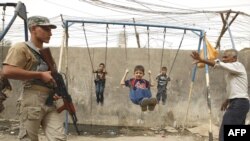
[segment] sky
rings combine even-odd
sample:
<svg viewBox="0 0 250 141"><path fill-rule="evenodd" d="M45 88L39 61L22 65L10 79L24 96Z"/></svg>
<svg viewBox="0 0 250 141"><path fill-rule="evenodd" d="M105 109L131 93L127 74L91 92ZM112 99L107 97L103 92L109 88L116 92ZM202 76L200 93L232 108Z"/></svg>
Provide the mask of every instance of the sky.
<svg viewBox="0 0 250 141"><path fill-rule="evenodd" d="M104 15L109 14L114 11L103 10L102 8L98 8L89 4L85 3L80 0L24 0L20 1L23 2L26 6L28 13L29 16L36 15L42 15L50 17L54 17L60 15L58 14L68 15L87 16L91 16L101 17ZM250 14L250 1L248 0L173 0L156 0L159 4L163 4L168 6L172 6L182 8L196 9L198 10L207 9L211 10L224 9L232 9L236 11L238 11L239 10ZM130 2L134 0L116 0L118 1L110 0L101 0L103 1L120 3L124 2ZM1 0L1 4L3 2L17 2L21 0ZM137 1L142 1L147 2L147 0L139 0ZM92 0L95 1L99 1L97 0Z"/></svg>
<svg viewBox="0 0 250 141"><path fill-rule="evenodd" d="M147 22L161 24L160 19L165 15L159 15L159 21L154 19L157 19L157 15L137 12L131 10L127 10L106 5L106 6L101 5L97 0L22 0L26 7L28 16L40 15L50 18L52 22L56 22L58 26L59 25L54 34L54 39L51 39L51 45L60 46L62 38L63 32L62 28L60 27L61 21L60 14L62 14L65 19L85 19L102 21L119 20L125 21L134 18L140 22ZM244 12L250 14L250 0L173 0L155 0L153 4L152 1L142 0L101 0L99 1L104 2L142 9L143 10L149 10L153 12L158 10L162 11L166 10L166 7L175 7L177 11L186 11L182 9L187 9L187 11L194 10L207 10L211 11L224 10L231 10ZM93 27L88 29L89 41L93 46L105 46L105 36L107 35L105 32L105 26L98 27L96 26L91 26ZM75 27L73 34L71 36L71 40L72 45L77 46L86 46L81 36L84 37L83 33L78 33L79 27ZM116 46L115 40L118 40L118 33L114 33L110 32L109 45L112 46ZM172 40L179 40L175 42L177 43L167 42L166 46L173 46L177 47L179 43L180 36ZM152 40L155 38L162 38L162 35L158 35L154 36L151 36L152 42L155 42L155 46L161 46L159 42ZM142 46L147 46L147 35L141 35L142 42ZM101 38L94 35L94 32L98 32L100 36L104 36L104 38L99 40L93 38ZM20 0L1 0L1 3L10 2L17 2ZM183 23L179 22L174 22L171 24L182 26ZM139 32L145 33L144 29L138 28ZM122 31L123 29L119 27L121 29L114 29L113 31ZM132 42L131 47L136 45L134 41ZM175 17L168 16L167 18L171 18L174 19ZM11 17L11 11L7 16ZM108 28L112 32L112 26ZM205 28L207 27L199 26L199 28ZM12 39L15 36L11 34ZM174 8L171 12L175 12ZM218 34L213 34L214 37ZM192 15L188 17L192 18ZM12 33L16 31L10 31ZM149 6L148 4L152 4Z"/></svg>

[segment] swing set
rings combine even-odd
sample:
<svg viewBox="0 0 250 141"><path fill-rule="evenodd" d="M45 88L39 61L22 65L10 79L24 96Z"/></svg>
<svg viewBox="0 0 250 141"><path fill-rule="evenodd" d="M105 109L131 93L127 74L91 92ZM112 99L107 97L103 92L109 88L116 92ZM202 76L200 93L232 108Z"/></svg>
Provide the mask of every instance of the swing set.
<svg viewBox="0 0 250 141"><path fill-rule="evenodd" d="M161 58L161 62L160 67L162 67L163 54L165 43L166 33L166 29L170 29L183 30L184 32L179 45L178 49L171 66L170 69L169 74L170 74L172 70L179 51L183 41L186 31L190 31L192 32L199 37L198 50L199 53L203 45L204 52L203 52L205 57L207 56L207 52L205 40L205 31L200 29L183 27L174 26L162 25L148 24L138 23L120 22L116 22L96 21L74 20L65 20L64 22L65 32L67 36L66 39L66 49L68 46L68 35L69 29L72 24L82 24L85 38L86 45L88 50L89 57L91 64L92 70L93 68L93 63L91 58L89 46L88 41L86 34L85 27L86 24L99 24L106 25L106 44L105 59L105 63L106 65L107 52L108 32L108 25L118 25L123 26L125 42L125 52L126 62L127 60L127 51L126 30L126 26L131 26L146 27L147 31L148 42L147 43L148 51L148 55L149 69L150 67L150 62L149 41L149 29L153 27L154 28L162 28L164 29L163 34L164 32L163 41L162 51ZM206 92L208 101L208 106L210 117L210 124L209 135L212 135L212 131L211 126L212 126L211 115L211 103L210 95L209 86L209 78L208 67L209 66L205 65L206 86ZM185 118L184 127L186 122L189 108L189 105L192 93L194 80L195 80L197 66L196 64L192 70L192 80L190 86L189 95L189 99L187 111Z"/></svg>

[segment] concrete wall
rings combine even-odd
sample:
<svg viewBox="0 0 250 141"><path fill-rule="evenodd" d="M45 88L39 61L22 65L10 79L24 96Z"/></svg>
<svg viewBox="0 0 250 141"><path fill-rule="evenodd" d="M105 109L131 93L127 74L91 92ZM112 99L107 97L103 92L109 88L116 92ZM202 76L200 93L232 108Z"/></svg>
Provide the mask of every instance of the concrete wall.
<svg viewBox="0 0 250 141"><path fill-rule="evenodd" d="M129 99L128 88L122 88L119 84L126 68L131 69L128 77L132 77L133 73L133 69L136 64L143 64L146 70L151 69L153 78L159 73L160 68L162 49L150 49L150 55L148 55L148 49L144 48L138 49L127 49L127 60L124 48L109 48L107 54L107 63L106 65L108 73L106 82L104 106L97 105L95 99L94 77L87 48L69 48L68 52L69 56L68 61L68 72L66 72L66 58L64 57L62 72L67 73L68 74L67 81L69 85L68 91L72 95L77 111L77 115L80 123L88 124L109 125L126 125L137 126L139 118L143 117L145 122L144 126L182 125L186 115L192 74L192 60L190 56L191 51L184 51L180 50L177 57L170 75L171 79L168 88L168 96L166 105L158 105L154 112L147 112L141 115L141 111L139 106L133 104ZM188 118L188 124L191 125L207 122L209 117L205 92L205 73L204 69L197 69L196 78L193 85L192 94L190 102ZM219 111L222 101L226 98L225 89L225 84L223 71L219 70L215 70L211 68L209 71L210 77L210 89L212 101L213 124L219 124L223 113ZM16 81L11 81L15 89L5 103L6 109L4 113L0 114L0 118L11 119L16 118L16 101L20 92L20 82ZM91 59L95 69L100 62L105 62L105 48L91 48L90 51ZM177 51L175 50L164 50L163 59L163 65L167 65L169 72ZM240 60L246 67L248 74L250 73L249 50L240 51ZM52 53L55 57L57 64L59 56L59 48L52 48ZM151 89L154 97L156 94L156 86ZM149 75L144 75L147 80ZM3 54L5 54L7 50L6 48Z"/></svg>

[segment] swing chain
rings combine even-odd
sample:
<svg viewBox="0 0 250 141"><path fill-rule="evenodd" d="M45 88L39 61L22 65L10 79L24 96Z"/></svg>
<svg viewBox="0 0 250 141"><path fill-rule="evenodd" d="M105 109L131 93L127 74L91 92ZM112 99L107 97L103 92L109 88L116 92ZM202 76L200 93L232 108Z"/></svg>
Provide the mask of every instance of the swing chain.
<svg viewBox="0 0 250 141"><path fill-rule="evenodd" d="M93 62L91 58L89 46L86 33L85 27L84 23L82 24L85 38L86 45L88 50L88 53L91 65L92 69L92 71L94 71Z"/></svg>
<svg viewBox="0 0 250 141"><path fill-rule="evenodd" d="M170 77L170 74L173 68L175 62L180 49L181 48L184 37L185 33L186 35L186 31L185 29L181 39L179 46L173 61L170 69L168 77L169 75Z"/></svg>
<svg viewBox="0 0 250 141"><path fill-rule="evenodd" d="M150 43L149 39L150 41L149 36L149 26L147 26L147 30L148 42L148 61L149 71L151 69L150 62L150 49L149 51Z"/></svg>
<svg viewBox="0 0 250 141"><path fill-rule="evenodd" d="M108 40L108 35L109 25L107 23L106 28L106 41L105 54L105 65L107 69L107 54Z"/></svg>
<svg viewBox="0 0 250 141"><path fill-rule="evenodd" d="M160 71L162 66L163 60L164 48L165 44L166 30L166 28L164 28L163 34L164 32L163 40L163 44L161 58L161 60Z"/></svg>
<svg viewBox="0 0 250 141"><path fill-rule="evenodd" d="M127 26L123 25L124 31L124 36L125 50L125 55L126 59L125 57L127 63L127 44L126 33L126 27ZM127 65L126 63L126 68L127 66Z"/></svg>

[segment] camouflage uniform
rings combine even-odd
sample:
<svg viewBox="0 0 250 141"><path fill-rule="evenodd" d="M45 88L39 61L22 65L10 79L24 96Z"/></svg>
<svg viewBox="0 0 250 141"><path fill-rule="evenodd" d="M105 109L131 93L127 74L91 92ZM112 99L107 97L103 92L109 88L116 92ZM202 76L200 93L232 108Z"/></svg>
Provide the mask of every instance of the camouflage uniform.
<svg viewBox="0 0 250 141"><path fill-rule="evenodd" d="M18 137L21 141L38 141L38 135L39 127L41 126L46 136L48 141L66 141L66 136L64 132L63 121L63 116L56 111L56 105L50 106L44 105L47 98L53 91L50 86L38 79L32 79L23 81L23 91L18 101L18 109L20 124L20 131ZM10 48L3 65L9 65L14 66L30 71L48 71L48 67L46 63L39 56L39 52L33 43L29 41L30 42L24 42L18 43L14 45ZM34 16L29 18L28 23L29 27L38 25L39 26L48 26L53 29L57 27L51 24L47 18L39 16Z"/></svg>

